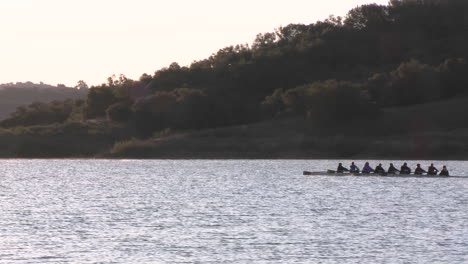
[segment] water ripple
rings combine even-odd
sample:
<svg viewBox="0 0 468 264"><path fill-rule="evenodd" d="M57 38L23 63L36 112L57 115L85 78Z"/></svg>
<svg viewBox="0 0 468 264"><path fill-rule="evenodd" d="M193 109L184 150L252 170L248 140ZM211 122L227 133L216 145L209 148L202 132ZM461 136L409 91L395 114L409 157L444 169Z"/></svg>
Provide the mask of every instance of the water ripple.
<svg viewBox="0 0 468 264"><path fill-rule="evenodd" d="M337 161L228 161L182 161L162 160L158 161L64 160L3 160L0 169L2 179L0 185L0 263L298 263L468 263L468 210L467 179L367 178L302 176L302 170L320 170L336 166ZM452 161L446 163L457 175L468 175L468 163Z"/></svg>

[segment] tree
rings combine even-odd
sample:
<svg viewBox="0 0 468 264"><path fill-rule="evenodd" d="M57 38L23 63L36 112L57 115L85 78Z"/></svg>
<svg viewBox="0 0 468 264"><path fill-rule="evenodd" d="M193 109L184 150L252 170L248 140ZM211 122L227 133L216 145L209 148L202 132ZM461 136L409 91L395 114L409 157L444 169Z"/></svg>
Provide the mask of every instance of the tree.
<svg viewBox="0 0 468 264"><path fill-rule="evenodd" d="M385 6L374 4L369 4L357 7L349 11L345 18L344 23L345 26L360 30L364 29L371 30L376 30L384 28L390 23L390 19L387 6Z"/></svg>
<svg viewBox="0 0 468 264"><path fill-rule="evenodd" d="M125 122L131 119L133 113L132 110L132 103L128 101L120 101L122 102L118 102L111 105L106 109L106 113L109 120L117 122Z"/></svg>
<svg viewBox="0 0 468 264"><path fill-rule="evenodd" d="M86 106L85 110L87 118L92 118L101 117L106 115L106 109L116 101L112 88L104 85L100 87L94 87L89 90L86 101Z"/></svg>
<svg viewBox="0 0 468 264"><path fill-rule="evenodd" d="M145 137L152 135L153 132L158 130L170 127L173 121L171 115L174 111L177 100L177 96L173 92L165 91L158 91L153 95L137 101L132 107L134 114L136 128L140 136Z"/></svg>
<svg viewBox="0 0 468 264"><path fill-rule="evenodd" d="M373 75L369 80L369 88L374 99L382 106L407 105L412 104L429 102L440 98L442 88L439 74L435 68L429 65L422 63L414 59L407 62L402 63L394 70L388 73L381 73Z"/></svg>
<svg viewBox="0 0 468 264"><path fill-rule="evenodd" d="M277 98L281 98L282 103L287 110L298 115L306 116L316 121L325 122L329 122L342 121L350 119L354 119L374 117L378 114L378 108L370 100L370 98L363 86L355 83L332 80L328 80L323 82L316 82L300 86L285 91L280 94L282 90L278 90L264 101L264 104L271 104L278 105ZM276 108L281 109L282 107Z"/></svg>
<svg viewBox="0 0 468 264"><path fill-rule="evenodd" d="M256 37L252 45L252 49L257 50L259 49L271 47L275 42L276 40L276 34L274 33L263 33L265 34L259 33Z"/></svg>
<svg viewBox="0 0 468 264"><path fill-rule="evenodd" d="M80 90L84 90L85 91L89 89L89 87L85 81L81 80L80 80L76 83L78 84L74 87Z"/></svg>

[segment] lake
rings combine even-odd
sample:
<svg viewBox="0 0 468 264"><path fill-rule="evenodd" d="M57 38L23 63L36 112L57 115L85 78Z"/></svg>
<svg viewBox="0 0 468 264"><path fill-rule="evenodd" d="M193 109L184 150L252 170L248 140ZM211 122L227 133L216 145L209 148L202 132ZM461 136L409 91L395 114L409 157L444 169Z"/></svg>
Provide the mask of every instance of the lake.
<svg viewBox="0 0 468 264"><path fill-rule="evenodd" d="M468 178L441 179L417 178L303 176L302 170L319 171L329 168L334 169L339 161L348 166L349 161L321 160L0 160L0 263L439 263L468 263ZM468 176L468 161L435 162L437 168L446 164L453 175ZM419 161L426 169L431 161ZM417 162L408 162L413 169ZM395 165L400 166L402 162L392 161ZM388 161L383 161L384 167L388 167ZM356 161L361 168L363 161Z"/></svg>

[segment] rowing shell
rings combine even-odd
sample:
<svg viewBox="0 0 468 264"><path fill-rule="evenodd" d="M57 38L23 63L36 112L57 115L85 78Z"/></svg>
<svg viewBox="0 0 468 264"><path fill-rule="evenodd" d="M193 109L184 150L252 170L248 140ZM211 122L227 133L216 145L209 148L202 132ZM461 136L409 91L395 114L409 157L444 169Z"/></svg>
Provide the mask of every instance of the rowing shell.
<svg viewBox="0 0 468 264"><path fill-rule="evenodd" d="M349 173L351 172L338 173L334 171L327 171L315 172L305 171L304 170L303 175L314 176L342 176L340 177L346 176L367 177L390 177L411 178L468 178L468 177L464 176L448 176L434 175L402 174L385 174L387 173L380 174L372 173L368 174L358 173Z"/></svg>

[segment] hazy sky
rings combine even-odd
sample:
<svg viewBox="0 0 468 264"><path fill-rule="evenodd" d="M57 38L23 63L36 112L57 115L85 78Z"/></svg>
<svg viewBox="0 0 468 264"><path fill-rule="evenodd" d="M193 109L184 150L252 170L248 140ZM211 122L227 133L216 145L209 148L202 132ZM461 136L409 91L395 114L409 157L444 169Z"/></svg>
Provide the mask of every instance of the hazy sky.
<svg viewBox="0 0 468 264"><path fill-rule="evenodd" d="M245 0L230 1L218 0L0 0L0 48L0 83L24 81L43 82L51 84L61 83L72 86L79 80L85 80L89 85L105 82L106 78L114 74L124 74L129 77L136 79L144 73L152 74L157 70L175 61L182 65L189 65L192 61L204 59L221 48L231 45L246 43L251 44L257 33L271 32L277 27L291 23L300 23L309 24L326 18L331 14L344 16L348 10L359 5L369 3L387 4L388 0Z"/></svg>

